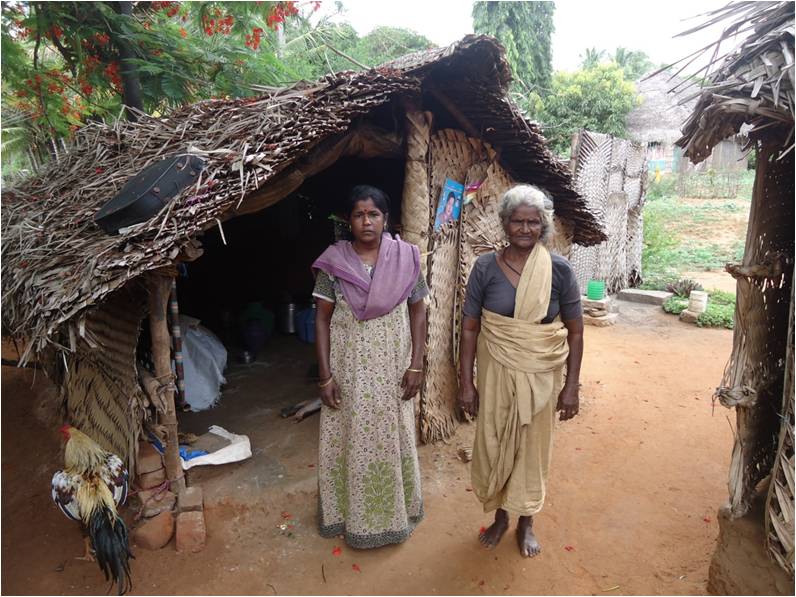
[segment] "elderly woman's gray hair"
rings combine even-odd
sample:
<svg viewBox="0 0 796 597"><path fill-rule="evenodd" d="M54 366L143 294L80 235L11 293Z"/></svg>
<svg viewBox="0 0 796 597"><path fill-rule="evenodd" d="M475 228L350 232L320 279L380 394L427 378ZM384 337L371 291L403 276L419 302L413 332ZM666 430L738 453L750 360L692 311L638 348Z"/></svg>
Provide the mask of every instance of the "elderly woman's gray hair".
<svg viewBox="0 0 796 597"><path fill-rule="evenodd" d="M502 197L499 210L499 217L505 230L513 213L520 206L534 207L538 210L542 223L541 242L546 243L556 231L553 218L553 202L549 195L541 189L532 185L517 185L506 191Z"/></svg>

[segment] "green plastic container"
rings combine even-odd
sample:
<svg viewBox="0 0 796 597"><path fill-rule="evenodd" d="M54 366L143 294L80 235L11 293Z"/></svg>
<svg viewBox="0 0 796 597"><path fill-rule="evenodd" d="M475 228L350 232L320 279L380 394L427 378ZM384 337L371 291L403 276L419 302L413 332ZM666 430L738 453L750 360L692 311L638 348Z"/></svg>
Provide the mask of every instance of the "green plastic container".
<svg viewBox="0 0 796 597"><path fill-rule="evenodd" d="M601 280L590 280L587 285L587 298L590 300L602 300L605 296L605 282Z"/></svg>

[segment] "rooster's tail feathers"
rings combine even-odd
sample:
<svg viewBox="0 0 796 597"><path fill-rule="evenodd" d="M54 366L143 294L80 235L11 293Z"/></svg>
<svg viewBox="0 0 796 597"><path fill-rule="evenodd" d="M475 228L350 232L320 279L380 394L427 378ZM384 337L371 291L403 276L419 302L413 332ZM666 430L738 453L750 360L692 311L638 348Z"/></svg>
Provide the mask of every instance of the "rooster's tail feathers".
<svg viewBox="0 0 796 597"><path fill-rule="evenodd" d="M118 594L122 595L132 588L129 560L135 556L129 551L128 532L123 520L105 506L94 511L89 524L89 534L99 567L105 575L106 579L116 583L118 588Z"/></svg>

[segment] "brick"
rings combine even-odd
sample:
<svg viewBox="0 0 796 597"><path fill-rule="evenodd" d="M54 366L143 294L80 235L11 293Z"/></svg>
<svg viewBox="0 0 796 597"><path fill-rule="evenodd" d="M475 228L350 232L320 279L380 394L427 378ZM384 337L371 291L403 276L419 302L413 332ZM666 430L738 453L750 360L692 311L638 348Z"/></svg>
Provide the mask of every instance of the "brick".
<svg viewBox="0 0 796 597"><path fill-rule="evenodd" d="M584 324L599 327L605 327L614 325L616 322L619 315L615 313L613 313L600 317L593 317L586 314L583 315Z"/></svg>
<svg viewBox="0 0 796 597"><path fill-rule="evenodd" d="M174 533L174 518L170 512L163 512L154 517L147 519L133 531L133 539L136 545L144 549L155 550L162 548L170 541Z"/></svg>
<svg viewBox="0 0 796 597"><path fill-rule="evenodd" d="M619 299L627 301L648 304L661 305L674 295L673 293L662 291L631 289L624 289L618 295Z"/></svg>
<svg viewBox="0 0 796 597"><path fill-rule="evenodd" d="M170 491L165 491L158 494L149 501L147 502L142 501L142 504L146 503L142 514L144 518L151 518L163 512L171 512L174 508L177 499L175 494Z"/></svg>
<svg viewBox="0 0 796 597"><path fill-rule="evenodd" d="M166 476L165 467L158 470L138 475L137 478L138 485L143 489L151 489L160 485L166 480Z"/></svg>
<svg viewBox="0 0 796 597"><path fill-rule="evenodd" d="M609 311L606 309L584 308L584 314L588 315L592 317L600 317L608 315Z"/></svg>
<svg viewBox="0 0 796 597"><path fill-rule="evenodd" d="M191 486L193 487L188 487L180 493L178 506L179 512L199 511L203 511L203 494L201 486Z"/></svg>
<svg viewBox="0 0 796 597"><path fill-rule="evenodd" d="M140 473L148 473L156 471L164 467L164 463L161 454L148 442L140 442L137 457L136 470Z"/></svg>
<svg viewBox="0 0 796 597"><path fill-rule="evenodd" d="M206 542L206 528L203 512L191 511L193 512L182 512L178 514L176 526L176 548L178 552L184 552L195 553L204 549Z"/></svg>
<svg viewBox="0 0 796 597"><path fill-rule="evenodd" d="M681 312L679 317L682 322L689 323L696 323L698 319L699 314L686 309Z"/></svg>

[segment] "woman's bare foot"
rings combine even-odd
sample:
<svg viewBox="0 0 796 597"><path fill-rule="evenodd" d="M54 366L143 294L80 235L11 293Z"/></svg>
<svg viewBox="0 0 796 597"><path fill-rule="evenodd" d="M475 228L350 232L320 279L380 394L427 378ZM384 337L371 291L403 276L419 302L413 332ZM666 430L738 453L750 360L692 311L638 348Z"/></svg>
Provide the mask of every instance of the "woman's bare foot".
<svg viewBox="0 0 796 597"><path fill-rule="evenodd" d="M517 528L517 539L520 551L523 557L533 557L537 555L541 552L541 547L533 531L533 520L531 516L520 516Z"/></svg>
<svg viewBox="0 0 796 597"><path fill-rule="evenodd" d="M502 537L507 530L509 525L508 514L505 510L497 509L495 516L495 520L493 524L485 530L479 534L479 540L481 544L490 549L495 547L500 541Z"/></svg>

